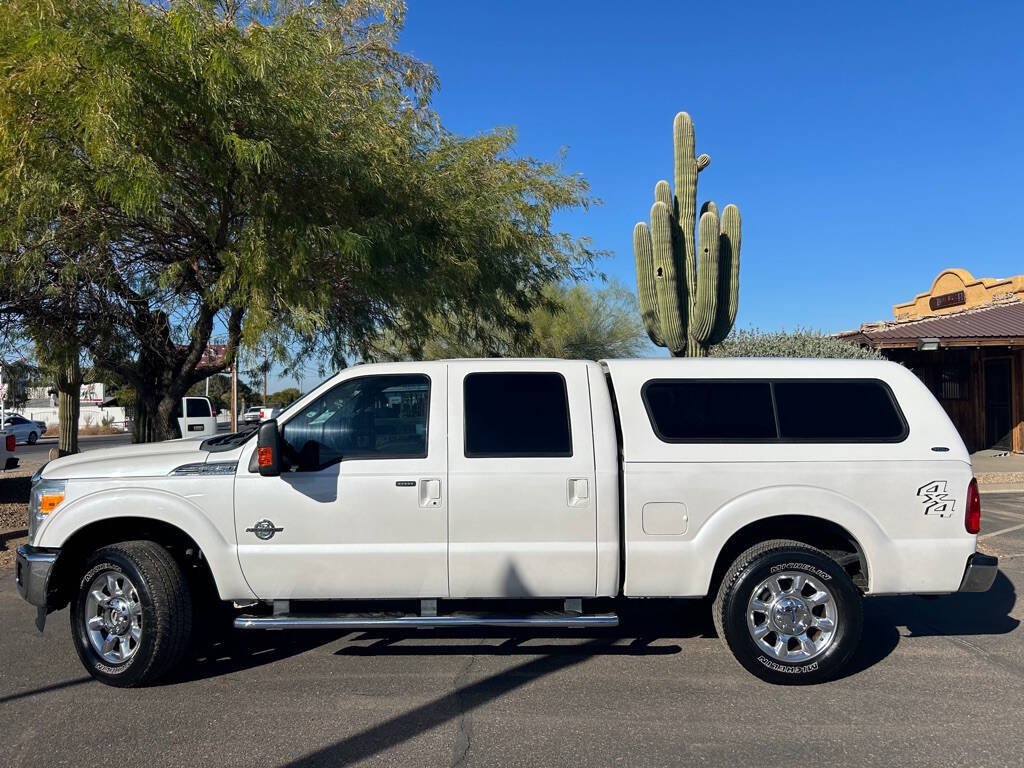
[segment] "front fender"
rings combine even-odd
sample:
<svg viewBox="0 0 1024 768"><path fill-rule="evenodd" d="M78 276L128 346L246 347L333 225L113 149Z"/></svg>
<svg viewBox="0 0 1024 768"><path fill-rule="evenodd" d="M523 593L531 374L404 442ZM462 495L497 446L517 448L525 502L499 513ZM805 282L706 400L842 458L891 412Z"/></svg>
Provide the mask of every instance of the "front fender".
<svg viewBox="0 0 1024 768"><path fill-rule="evenodd" d="M74 535L89 525L125 517L150 519L174 526L191 538L202 550L222 599L255 599L244 579L238 561L235 543L224 536L200 507L183 496L162 489L121 487L93 492L71 500L52 514L41 527L34 545L43 548L61 548Z"/></svg>

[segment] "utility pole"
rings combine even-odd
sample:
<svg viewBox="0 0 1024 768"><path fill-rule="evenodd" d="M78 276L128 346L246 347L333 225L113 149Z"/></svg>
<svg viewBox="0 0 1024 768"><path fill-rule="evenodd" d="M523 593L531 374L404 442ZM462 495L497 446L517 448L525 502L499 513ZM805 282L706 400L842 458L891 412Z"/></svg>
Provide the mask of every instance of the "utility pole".
<svg viewBox="0 0 1024 768"><path fill-rule="evenodd" d="M237 419L237 413L238 409L237 400L237 356L231 367L231 411L230 416L231 432L238 432Z"/></svg>
<svg viewBox="0 0 1024 768"><path fill-rule="evenodd" d="M263 376L263 404L267 404L268 392L268 357L266 349L264 347Z"/></svg>

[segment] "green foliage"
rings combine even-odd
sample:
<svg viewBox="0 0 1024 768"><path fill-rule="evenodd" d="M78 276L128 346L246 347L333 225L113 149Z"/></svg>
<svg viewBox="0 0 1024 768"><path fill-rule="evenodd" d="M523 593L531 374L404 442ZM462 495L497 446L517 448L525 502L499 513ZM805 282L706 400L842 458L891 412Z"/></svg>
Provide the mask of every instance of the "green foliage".
<svg viewBox="0 0 1024 768"><path fill-rule="evenodd" d="M572 359L627 358L636 356L645 345L643 328L639 321L635 296L619 283L613 282L599 289L581 285L551 284L544 290L546 303L524 314L521 319L530 332L525 336L508 334L502 339L490 334L485 338L470 338L436 318L434 334L422 345L409 346L388 335L382 336L369 359L377 360L440 359L467 357L533 356Z"/></svg>
<svg viewBox="0 0 1024 768"><path fill-rule="evenodd" d="M231 377L224 375L215 375L209 378L208 395L216 410L230 410L231 400ZM257 396L251 388L240 379L237 384L237 394L239 405L242 401L254 402ZM205 380L196 383L187 391L186 395L197 396L207 396L207 384Z"/></svg>
<svg viewBox="0 0 1024 768"><path fill-rule="evenodd" d="M710 355L717 357L771 357L884 359L875 349L863 348L817 330L798 327L793 330L766 331L756 328L734 330L723 342L711 348Z"/></svg>
<svg viewBox="0 0 1024 768"><path fill-rule="evenodd" d="M267 399L267 404L284 407L301 397L303 393L297 387L288 387L276 392L269 393Z"/></svg>
<svg viewBox="0 0 1024 768"><path fill-rule="evenodd" d="M527 336L524 315L543 302L546 284L586 276L594 253L588 243L552 229L553 213L591 204L586 181L555 164L515 155L511 128L463 138L446 131L428 105L437 81L430 67L394 49L406 10L400 0L170 0L159 4L108 0L5 0L0 9L0 312L35 330L80 345L95 365L118 374L137 394L137 439L156 439L173 435L173 405L193 384L231 364L242 344L330 356L337 365L346 354L363 353L383 330L411 344L426 338L436 317L477 339ZM227 338L227 356L220 364L202 362L213 333Z"/></svg>
<svg viewBox="0 0 1024 768"><path fill-rule="evenodd" d="M696 156L693 125L688 113L679 112L673 126L675 178L675 196L666 180L659 181L655 188L655 201L650 213L651 225L638 221L633 232L639 300L645 326L652 341L659 346L666 346L674 356L705 356L709 347L721 342L733 326L737 312L741 233L740 213L735 205L727 205L719 219L718 208L711 200L702 204L700 219L696 219L697 176L711 161L707 154ZM695 224L699 229L699 239L695 240Z"/></svg>

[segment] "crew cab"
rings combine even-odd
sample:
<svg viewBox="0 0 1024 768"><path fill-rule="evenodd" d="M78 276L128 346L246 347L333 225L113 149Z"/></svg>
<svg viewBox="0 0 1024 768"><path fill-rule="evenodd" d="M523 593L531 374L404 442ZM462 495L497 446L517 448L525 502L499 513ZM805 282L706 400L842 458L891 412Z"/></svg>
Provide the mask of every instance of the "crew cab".
<svg viewBox="0 0 1024 768"><path fill-rule="evenodd" d="M69 603L72 634L80 658L94 678L121 687L154 681L179 661L197 621L207 626L227 603L237 606L231 622L239 630L303 628L362 629L485 625L517 629L601 627L618 624L616 609L625 599L713 597L712 614L721 639L746 669L771 683L816 682L837 675L857 648L862 626L862 596L987 590L996 576L997 559L975 552L981 506L968 452L946 414L924 385L906 368L887 362L842 360L690 359L584 361L508 359L358 365L341 372L251 432L94 451L51 461L33 477L28 544L18 550L17 581L22 595L38 608L38 622Z"/></svg>

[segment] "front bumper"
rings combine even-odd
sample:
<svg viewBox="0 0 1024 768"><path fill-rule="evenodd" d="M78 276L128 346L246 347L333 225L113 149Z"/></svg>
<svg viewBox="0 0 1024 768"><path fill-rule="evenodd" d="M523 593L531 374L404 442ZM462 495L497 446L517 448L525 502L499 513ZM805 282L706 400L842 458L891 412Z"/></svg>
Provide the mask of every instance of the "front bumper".
<svg viewBox="0 0 1024 768"><path fill-rule="evenodd" d="M998 557L979 553L975 553L969 556L960 587L958 592L985 592L992 586L998 571Z"/></svg>
<svg viewBox="0 0 1024 768"><path fill-rule="evenodd" d="M47 607L48 585L53 568L60 551L39 549L26 545L22 545L17 548L16 555L16 583L21 597L31 604L45 611Z"/></svg>

